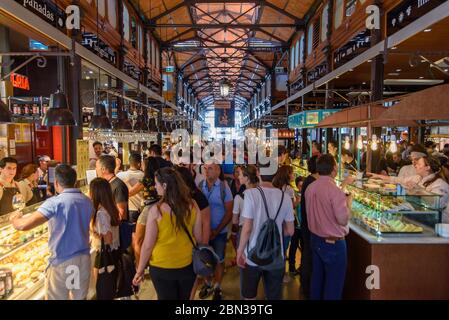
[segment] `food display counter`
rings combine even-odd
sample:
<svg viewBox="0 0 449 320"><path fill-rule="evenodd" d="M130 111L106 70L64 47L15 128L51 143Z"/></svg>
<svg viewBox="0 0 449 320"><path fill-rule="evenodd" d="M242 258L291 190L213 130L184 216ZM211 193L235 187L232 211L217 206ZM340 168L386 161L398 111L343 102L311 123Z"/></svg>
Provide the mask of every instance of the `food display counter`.
<svg viewBox="0 0 449 320"><path fill-rule="evenodd" d="M346 192L353 196L352 213L350 224L350 232L347 238L348 266L347 270L344 297L346 299L449 299L449 239L439 237L435 232L435 225L441 221L441 211L439 205L440 196L419 190L405 190L399 186L386 184L371 179L367 181L360 181L346 187Z"/></svg>
<svg viewBox="0 0 449 320"><path fill-rule="evenodd" d="M307 165L304 160L303 164L300 160L301 159L294 159L293 161L292 159L291 165L292 165L295 176L307 177L309 174L307 167Z"/></svg>
<svg viewBox="0 0 449 320"><path fill-rule="evenodd" d="M50 254L48 247L48 227L47 223L28 231L18 231L13 228L9 221L11 214L0 216L0 299L15 300L36 300L43 299L44 295L44 289L45 271L47 267ZM37 210L42 203L40 203L24 208L22 211L24 215L31 213ZM88 297L92 297L95 290L91 278L91 284ZM87 188L85 187L80 189L87 194Z"/></svg>
<svg viewBox="0 0 449 320"><path fill-rule="evenodd" d="M47 264L47 260L50 254L48 250L48 232L47 223L29 231L18 231L13 228L9 221L11 214L0 216L0 270L7 276L0 277L0 298L11 300L19 300L39 298L43 297L44 275ZM35 211L41 204L37 204L23 209L23 213L26 214Z"/></svg>

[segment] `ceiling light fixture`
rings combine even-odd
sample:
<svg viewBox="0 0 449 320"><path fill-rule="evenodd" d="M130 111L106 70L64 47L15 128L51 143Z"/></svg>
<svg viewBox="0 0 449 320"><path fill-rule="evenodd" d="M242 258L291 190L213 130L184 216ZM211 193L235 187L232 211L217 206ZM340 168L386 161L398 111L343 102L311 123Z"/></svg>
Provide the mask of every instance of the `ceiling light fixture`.
<svg viewBox="0 0 449 320"><path fill-rule="evenodd" d="M220 83L220 93L222 97L227 97L229 95L230 87L229 81L226 79L224 77Z"/></svg>
<svg viewBox="0 0 449 320"><path fill-rule="evenodd" d="M62 126L66 125L71 126L75 126L76 122L73 115L68 106L67 99L66 95L58 91L52 95L51 93L49 107L42 121L42 125L47 126Z"/></svg>

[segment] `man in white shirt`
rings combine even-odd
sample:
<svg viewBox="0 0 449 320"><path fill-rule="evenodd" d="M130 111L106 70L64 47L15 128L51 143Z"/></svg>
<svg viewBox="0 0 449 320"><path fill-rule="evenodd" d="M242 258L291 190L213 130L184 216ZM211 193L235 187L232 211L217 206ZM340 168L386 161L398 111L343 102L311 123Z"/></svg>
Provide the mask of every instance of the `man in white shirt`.
<svg viewBox="0 0 449 320"><path fill-rule="evenodd" d="M129 158L130 168L126 171L117 173L117 177L123 181L127 185L129 190L131 190L133 186L143 180L144 174L141 170L141 155L138 153L132 153ZM143 192L136 193L136 195L129 197L128 205L129 211L129 219L131 223L136 223L141 211L141 207L143 203Z"/></svg>
<svg viewBox="0 0 449 320"><path fill-rule="evenodd" d="M103 153L103 145L101 142L97 141L96 140L93 144L93 148L95 155L95 157L90 159L88 169L91 170L95 170L96 166L96 162Z"/></svg>
<svg viewBox="0 0 449 320"><path fill-rule="evenodd" d="M237 255L237 263L242 268L241 277L241 292L244 299L256 299L258 286L261 276L264 281L264 287L266 299L271 300L277 300L282 299L282 281L284 273L284 259L280 260L280 265L272 268L267 268L259 266L248 257L248 252L252 250L256 245L262 227L268 219L267 214L267 210L270 218L275 220L279 233L279 238L281 243L279 254L283 256L283 235L288 236L294 234L294 219L292 202L285 193L282 197L282 191L275 188L258 187L258 188L247 189L245 193L242 213L242 217L245 219L241 233ZM258 181L256 173L253 177L249 177L252 182ZM263 199L262 192L265 197L266 203Z"/></svg>

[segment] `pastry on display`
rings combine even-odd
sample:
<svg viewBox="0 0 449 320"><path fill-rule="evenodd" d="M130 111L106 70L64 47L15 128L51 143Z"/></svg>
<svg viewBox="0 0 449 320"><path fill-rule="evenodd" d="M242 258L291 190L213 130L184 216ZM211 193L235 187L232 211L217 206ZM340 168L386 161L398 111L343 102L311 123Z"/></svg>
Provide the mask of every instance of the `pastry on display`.
<svg viewBox="0 0 449 320"><path fill-rule="evenodd" d="M26 286L43 278L45 269L46 269L48 258L50 254L48 250L48 238L45 236L30 243L2 259L0 259L0 268L6 268L11 269L13 277L14 288L18 288Z"/></svg>
<svg viewBox="0 0 449 320"><path fill-rule="evenodd" d="M353 203L352 212L352 221L358 224L363 226L369 230L375 233L381 232L382 233L421 233L424 231L422 227L417 225L410 222L404 222L403 214L393 214L383 213L374 209L369 208L364 205L360 202L356 203Z"/></svg>

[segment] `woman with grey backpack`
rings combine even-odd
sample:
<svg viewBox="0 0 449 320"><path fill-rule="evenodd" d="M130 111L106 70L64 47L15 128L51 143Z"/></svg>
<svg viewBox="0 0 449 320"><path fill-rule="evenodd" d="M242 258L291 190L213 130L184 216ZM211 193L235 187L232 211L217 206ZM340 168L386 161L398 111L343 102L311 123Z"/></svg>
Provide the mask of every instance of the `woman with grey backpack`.
<svg viewBox="0 0 449 320"><path fill-rule="evenodd" d="M294 234L294 221L292 201L278 188L257 187L246 190L243 203L242 217L245 219L241 233L237 255L237 264L241 269L241 292L242 298L247 300L256 299L258 284L262 277L264 283L265 298L271 300L282 300L282 283L285 270L284 264L283 241L282 233L287 236ZM250 183L258 184L259 180L255 171L244 167L243 174L248 177Z"/></svg>

